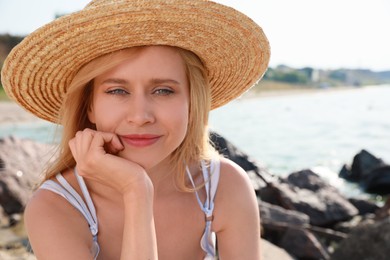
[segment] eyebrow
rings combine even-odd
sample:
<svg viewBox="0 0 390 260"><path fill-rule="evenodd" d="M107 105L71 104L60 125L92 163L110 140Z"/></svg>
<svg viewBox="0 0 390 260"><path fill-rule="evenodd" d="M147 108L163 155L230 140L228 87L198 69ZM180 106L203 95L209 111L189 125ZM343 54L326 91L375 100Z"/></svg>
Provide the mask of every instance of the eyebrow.
<svg viewBox="0 0 390 260"><path fill-rule="evenodd" d="M117 78L107 78L109 79L105 79L102 83L101 81L100 85L107 84L128 84L128 81L123 79Z"/></svg>
<svg viewBox="0 0 390 260"><path fill-rule="evenodd" d="M177 81L173 79L156 78L152 78L149 82L152 84L161 84L168 83L176 85L180 85L181 84ZM105 79L104 81L100 83L101 85L106 84L129 84L129 82L127 80L119 78L107 78L109 79Z"/></svg>
<svg viewBox="0 0 390 260"><path fill-rule="evenodd" d="M180 85L181 84L177 81L173 79L168 79L152 78L154 79L150 80L151 83L156 84L161 84L168 83L176 85Z"/></svg>

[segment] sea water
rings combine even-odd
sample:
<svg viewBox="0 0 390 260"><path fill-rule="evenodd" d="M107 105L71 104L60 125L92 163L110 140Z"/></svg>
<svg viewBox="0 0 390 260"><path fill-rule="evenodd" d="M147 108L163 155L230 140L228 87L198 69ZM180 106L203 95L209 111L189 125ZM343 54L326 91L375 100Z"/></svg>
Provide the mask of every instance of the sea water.
<svg viewBox="0 0 390 260"><path fill-rule="evenodd" d="M353 196L362 194L360 189L355 185L338 178L338 172L344 164L351 164L354 155L364 149L390 163L390 86L373 86L361 88L342 90L325 90L312 93L303 93L291 95L278 95L263 97L239 99L211 112L210 119L210 127L238 147L261 165L266 167L273 175L284 176L295 171L311 168L343 192ZM58 129L52 124L41 121L37 123L0 124L0 137L11 135L23 138L28 138L42 142L52 142Z"/></svg>
<svg viewBox="0 0 390 260"><path fill-rule="evenodd" d="M327 90L311 93L303 93L294 95L276 96L260 98L240 99L211 112L211 128L225 137L249 155L275 175L284 176L292 172L310 168L314 170L333 185L352 196L361 194L360 189L353 184L348 183L338 177L338 173L344 164L351 164L354 156L364 148L376 156L381 158L390 164L390 86L373 86L361 88L342 90Z"/></svg>

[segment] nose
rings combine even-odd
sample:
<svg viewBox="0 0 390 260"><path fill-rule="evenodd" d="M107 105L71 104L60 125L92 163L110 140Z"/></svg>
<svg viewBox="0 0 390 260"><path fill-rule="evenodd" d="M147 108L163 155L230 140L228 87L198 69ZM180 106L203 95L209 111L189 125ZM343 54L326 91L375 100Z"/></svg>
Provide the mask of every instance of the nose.
<svg viewBox="0 0 390 260"><path fill-rule="evenodd" d="M155 122L154 110L152 102L143 94L136 94L138 95L133 95L132 99L130 103L127 119L128 122L131 123L141 126L147 124Z"/></svg>

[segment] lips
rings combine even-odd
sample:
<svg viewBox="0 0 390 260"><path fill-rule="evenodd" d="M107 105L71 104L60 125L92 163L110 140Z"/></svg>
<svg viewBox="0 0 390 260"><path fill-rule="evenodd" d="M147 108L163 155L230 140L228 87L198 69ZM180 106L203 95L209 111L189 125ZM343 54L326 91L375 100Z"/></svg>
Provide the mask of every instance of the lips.
<svg viewBox="0 0 390 260"><path fill-rule="evenodd" d="M162 136L161 135L145 134L140 135L136 134L138 135L126 135L120 136L123 142L132 146L137 147L146 147L152 145L158 141Z"/></svg>

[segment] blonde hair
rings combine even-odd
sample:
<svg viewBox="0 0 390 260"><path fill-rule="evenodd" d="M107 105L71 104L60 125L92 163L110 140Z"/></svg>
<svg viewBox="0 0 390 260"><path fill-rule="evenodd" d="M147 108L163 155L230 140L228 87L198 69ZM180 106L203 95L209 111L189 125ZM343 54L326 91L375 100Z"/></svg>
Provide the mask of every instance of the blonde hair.
<svg viewBox="0 0 390 260"><path fill-rule="evenodd" d="M213 157L218 154L211 145L209 140L208 125L208 117L211 106L211 96L209 84L206 74L206 70L201 61L193 52L172 46L177 51L184 61L189 87L190 98L188 127L186 136L183 141L175 151L170 155L170 161L173 167L175 174L174 178L176 186L183 191L193 191L193 188L188 187L186 179L186 164L198 163L201 160L209 161ZM52 178L56 174L69 168L73 168L76 164L69 147L68 142L75 136L76 132L87 128L96 129L95 125L90 122L87 113L92 101L93 89L93 80L99 75L111 69L126 60L139 54L144 47L134 47L127 49L104 55L93 60L80 69L72 81L68 89L67 95L60 112L60 121L63 127L61 141L58 147L58 157L47 170L44 179L45 180Z"/></svg>

